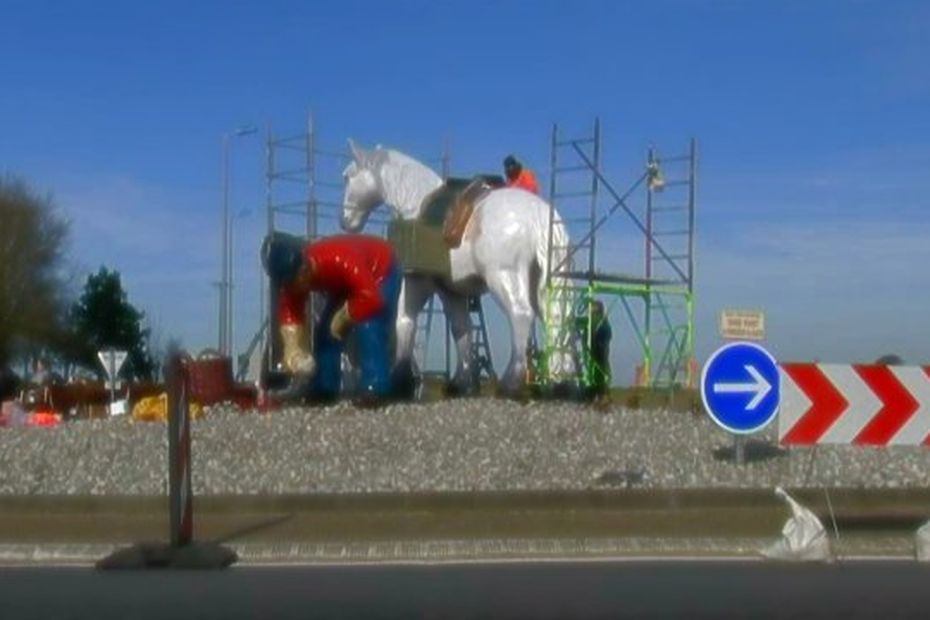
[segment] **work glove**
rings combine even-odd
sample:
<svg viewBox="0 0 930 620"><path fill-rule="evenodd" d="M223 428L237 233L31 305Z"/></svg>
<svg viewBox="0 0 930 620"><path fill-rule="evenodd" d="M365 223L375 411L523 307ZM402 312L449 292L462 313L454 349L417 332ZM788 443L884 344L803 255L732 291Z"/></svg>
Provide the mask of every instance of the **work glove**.
<svg viewBox="0 0 930 620"><path fill-rule="evenodd" d="M314 359L307 349L305 331L301 325L281 325L280 333L284 348L283 361L286 369L293 374L308 375L314 375L316 368L316 364Z"/></svg>
<svg viewBox="0 0 930 620"><path fill-rule="evenodd" d="M330 325L330 332L333 338L337 340L343 340L350 327L352 326L352 320L348 311L347 304L343 304L339 310L334 315Z"/></svg>

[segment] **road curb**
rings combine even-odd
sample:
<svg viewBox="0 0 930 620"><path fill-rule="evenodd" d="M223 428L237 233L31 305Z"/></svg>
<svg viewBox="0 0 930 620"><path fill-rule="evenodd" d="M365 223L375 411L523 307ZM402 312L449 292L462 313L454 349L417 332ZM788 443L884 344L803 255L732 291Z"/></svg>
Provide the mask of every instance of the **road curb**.
<svg viewBox="0 0 930 620"><path fill-rule="evenodd" d="M460 510L560 510L565 509L638 511L643 510L688 510L738 508L742 507L771 508L781 506L772 489L711 489L642 489L567 491L361 493L345 494L263 495L231 495L199 496L195 498L197 512L215 514L251 514L322 511L361 511L402 512ZM816 488L787 488L790 494L819 514L827 514L831 507L835 517L930 518L930 488L885 489ZM168 513L168 498L161 496L30 496L0 495L0 514L49 513L111 514Z"/></svg>
<svg viewBox="0 0 930 620"><path fill-rule="evenodd" d="M667 559L740 560L764 561L759 551L771 542L770 537L728 538L711 537L689 538L662 538L633 537L629 538L557 539L464 539L421 541L332 542L322 543L242 543L229 545L239 556L241 565L319 564L324 565L402 563L417 564L538 561L638 561ZM110 544L0 544L0 565L29 565L88 566L124 545ZM914 559L913 540L903 536L879 539L852 539L834 542L836 559Z"/></svg>

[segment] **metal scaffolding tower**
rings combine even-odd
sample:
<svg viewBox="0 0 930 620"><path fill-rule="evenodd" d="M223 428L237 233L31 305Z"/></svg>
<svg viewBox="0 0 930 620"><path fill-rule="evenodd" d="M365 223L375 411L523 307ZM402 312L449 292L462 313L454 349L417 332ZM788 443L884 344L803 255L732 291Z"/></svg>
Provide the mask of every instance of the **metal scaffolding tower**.
<svg viewBox="0 0 930 620"><path fill-rule="evenodd" d="M548 286L550 300L567 298L577 320L564 322L563 330L577 330L575 334L544 332L544 359L557 352L572 355L579 363L581 384L590 386L605 370L589 354L594 329L588 310L590 302L598 298L608 298L607 309L622 305L642 352L641 383L655 387L674 387L692 384L694 264L694 227L697 147L694 139L685 155L665 157L650 148L640 176L623 192L617 191L602 169L600 123L596 118L592 133L580 138L565 138L554 124L551 137L549 261ZM618 211L623 213L624 232L640 235L644 245L642 275L621 272L616 264L605 265L597 250L606 240L607 225ZM568 245L559 246L553 231L556 211L561 215L570 235ZM633 204L638 195L643 204Z"/></svg>
<svg viewBox="0 0 930 620"><path fill-rule="evenodd" d="M326 151L319 148L312 115L308 115L305 130L297 134L281 136L274 134L271 128L267 128L265 186L267 234L280 231L298 235L314 240L322 236L324 225L338 217L338 202L331 200L331 194L339 187L325 177L321 179L320 169L343 166L348 163L348 155L335 151ZM312 342L315 319L321 309L318 297L313 295L308 306L308 335ZM261 296L266 302L261 305L263 309L276 307L277 292L269 288L267 279L263 277ZM266 347L266 368L270 368L280 356L277 338L269 338ZM272 311L267 318L262 315L262 328L271 328L271 334L277 333L277 319Z"/></svg>
<svg viewBox="0 0 930 620"><path fill-rule="evenodd" d="M295 135L280 137L268 130L266 142L266 202L267 232L285 231L303 235L312 240L339 232L339 221L341 213L343 185L341 177L342 171L352 158L346 151L321 149L312 116L309 116L305 131Z"/></svg>
<svg viewBox="0 0 930 620"><path fill-rule="evenodd" d="M694 341L694 262L697 143L691 138L687 153L669 156L661 155L654 149L649 150L647 161L649 180L647 184L645 259L645 279L655 283L647 292L645 332L650 344L657 345L658 358L651 356L643 367L645 381L658 386L691 385L696 378L691 376Z"/></svg>
<svg viewBox="0 0 930 620"><path fill-rule="evenodd" d="M487 329L481 297L475 296L468 299L468 308L471 325L471 350L474 367L479 381L482 377L489 380L496 380L496 375L494 371Z"/></svg>
<svg viewBox="0 0 930 620"><path fill-rule="evenodd" d="M320 147L317 132L312 115L308 115L305 129L299 133L288 135L276 135L269 126L266 137L265 198L267 233L285 232L305 237L311 240L339 232L339 222L342 206L342 171L351 159L347 152ZM268 370L279 357L278 345L275 338L266 339L270 326L272 334L277 332L276 320L273 313L265 316L265 310L275 306L276 292L269 288L267 278L261 277L260 284L261 309L260 325L247 351L240 359L254 359L255 350L268 340L262 365ZM319 299L312 295L308 310L308 331L311 339L316 317L321 309ZM386 218L373 218L373 222L384 224ZM240 375L246 372L240 363Z"/></svg>

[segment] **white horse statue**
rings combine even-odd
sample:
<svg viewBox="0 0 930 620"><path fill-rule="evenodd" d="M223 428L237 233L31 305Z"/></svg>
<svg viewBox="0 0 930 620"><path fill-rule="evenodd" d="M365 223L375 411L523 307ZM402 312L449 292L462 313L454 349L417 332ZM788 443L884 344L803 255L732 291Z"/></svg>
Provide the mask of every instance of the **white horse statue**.
<svg viewBox="0 0 930 620"><path fill-rule="evenodd" d="M405 273L398 307L396 357L396 368L412 372L414 365L413 354L417 315L433 293L439 293L456 345L459 359L451 387L458 392L473 394L478 390L471 353L471 326L467 306L467 298L489 290L507 316L512 330L511 360L499 384L505 394L518 395L524 386L527 367L527 347L534 319L559 323L570 320L567 291L548 300L546 296L546 276L552 266L547 264L550 207L543 199L523 189L501 188L492 191L476 204L459 247L450 250L451 278L415 273ZM417 219L428 195L443 184L442 178L427 166L398 151L379 147L368 151L349 140L353 160L344 171L345 189L341 225L347 232L358 232L363 228L371 211L382 203L397 217L406 220ZM557 382L574 379L574 360L569 354L553 352L546 361L550 378ZM558 265L565 261L568 242L567 232L560 216L553 214L553 262ZM555 333L570 333L558 328Z"/></svg>

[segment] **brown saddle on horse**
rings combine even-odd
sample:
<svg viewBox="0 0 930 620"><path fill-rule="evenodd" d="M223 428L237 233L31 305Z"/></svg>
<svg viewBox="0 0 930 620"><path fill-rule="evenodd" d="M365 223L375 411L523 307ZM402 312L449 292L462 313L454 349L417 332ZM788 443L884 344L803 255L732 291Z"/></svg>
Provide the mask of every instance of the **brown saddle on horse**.
<svg viewBox="0 0 930 620"><path fill-rule="evenodd" d="M477 206L494 188L502 186L504 180L499 177L488 175L479 175L468 181L467 185L454 190L454 199L451 207L446 211L443 223L443 239L449 248L458 248L461 244L465 230Z"/></svg>
<svg viewBox="0 0 930 620"><path fill-rule="evenodd" d="M458 194L452 207L447 213L443 225L443 239L450 248L458 248L461 244L466 227L472 216L476 206L492 189L482 178L476 178L470 182L462 192Z"/></svg>
<svg viewBox="0 0 930 620"><path fill-rule="evenodd" d="M450 178L424 199L419 218L411 221L398 219L391 222L388 231L388 238L407 272L449 275L451 269L448 249L460 247L468 223L476 207L490 190L503 185L503 178L492 175L479 175L473 178Z"/></svg>

